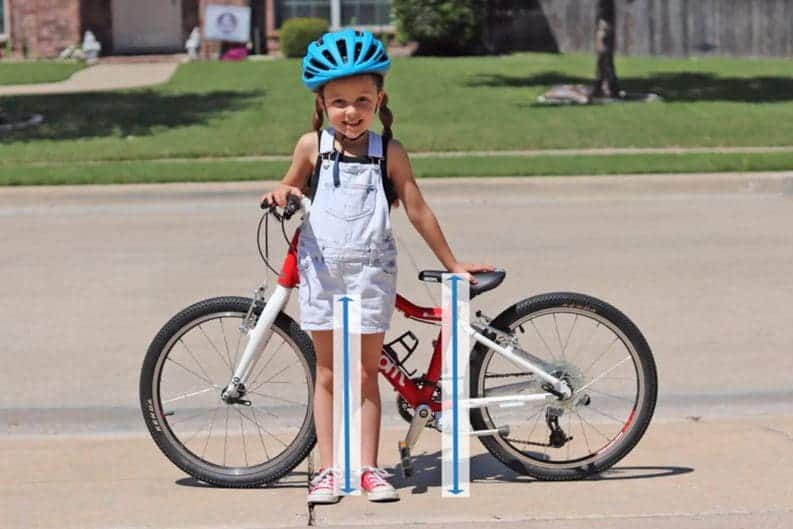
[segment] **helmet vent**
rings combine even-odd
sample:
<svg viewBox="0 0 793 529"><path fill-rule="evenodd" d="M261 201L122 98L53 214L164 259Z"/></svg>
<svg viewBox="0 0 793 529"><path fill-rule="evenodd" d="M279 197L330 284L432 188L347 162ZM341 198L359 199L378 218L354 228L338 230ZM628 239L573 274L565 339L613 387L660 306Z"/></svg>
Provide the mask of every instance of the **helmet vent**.
<svg viewBox="0 0 793 529"><path fill-rule="evenodd" d="M346 61L348 60L346 42L342 40L343 41L338 41L337 46L339 52L343 60Z"/></svg>
<svg viewBox="0 0 793 529"><path fill-rule="evenodd" d="M335 60L331 53L327 50L322 50L322 54L331 64L335 64Z"/></svg>
<svg viewBox="0 0 793 529"><path fill-rule="evenodd" d="M377 49L375 46L370 46L368 50L367 51L366 55L363 60L368 61L372 58L374 54Z"/></svg>
<svg viewBox="0 0 793 529"><path fill-rule="evenodd" d="M355 45L355 50L353 54L353 57L359 57L361 56L362 48L362 43L358 42Z"/></svg>

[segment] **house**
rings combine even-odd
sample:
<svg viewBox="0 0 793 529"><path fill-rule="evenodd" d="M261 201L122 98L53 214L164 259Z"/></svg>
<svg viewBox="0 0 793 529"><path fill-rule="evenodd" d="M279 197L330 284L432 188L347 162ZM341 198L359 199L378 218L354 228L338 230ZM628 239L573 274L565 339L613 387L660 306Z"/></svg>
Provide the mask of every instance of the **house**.
<svg viewBox="0 0 793 529"><path fill-rule="evenodd" d="M259 50L277 48L277 28L287 19L298 16L316 16L328 19L337 26L348 25L382 28L390 24L391 0L0 0L0 49L11 49L14 54L35 58L56 56L68 46L78 44L86 30L91 30L103 46L102 55L115 54L172 53L183 51L185 42L191 30L199 24L206 5L213 4L248 6L252 8L252 43Z"/></svg>

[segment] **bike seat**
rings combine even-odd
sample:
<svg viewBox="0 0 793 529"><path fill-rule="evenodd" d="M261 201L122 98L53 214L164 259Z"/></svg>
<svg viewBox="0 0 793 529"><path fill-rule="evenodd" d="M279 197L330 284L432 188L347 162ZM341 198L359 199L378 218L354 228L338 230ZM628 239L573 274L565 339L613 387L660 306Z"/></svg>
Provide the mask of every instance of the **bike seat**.
<svg viewBox="0 0 793 529"><path fill-rule="evenodd" d="M482 293L493 289L500 285L505 277L507 271L497 268L493 271L475 272L471 273L478 281L477 285L469 284L469 298L472 298ZM424 270L419 272L418 277L421 281L435 282L440 283L442 280L442 274L449 273L447 270Z"/></svg>

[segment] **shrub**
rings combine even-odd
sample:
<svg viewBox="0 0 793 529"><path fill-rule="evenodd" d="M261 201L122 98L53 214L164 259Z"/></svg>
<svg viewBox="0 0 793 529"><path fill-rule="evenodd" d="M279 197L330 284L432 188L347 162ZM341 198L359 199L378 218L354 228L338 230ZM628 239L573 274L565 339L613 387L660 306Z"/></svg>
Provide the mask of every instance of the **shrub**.
<svg viewBox="0 0 793 529"><path fill-rule="evenodd" d="M310 18L296 17L287 20L280 28L280 48L285 57L304 57L307 47L312 41L316 40L328 31L328 21L318 18Z"/></svg>
<svg viewBox="0 0 793 529"><path fill-rule="evenodd" d="M418 53L428 55L455 55L464 54L475 50L481 46L481 40L485 19L485 0L393 0L393 10L399 32L418 42L419 46Z"/></svg>

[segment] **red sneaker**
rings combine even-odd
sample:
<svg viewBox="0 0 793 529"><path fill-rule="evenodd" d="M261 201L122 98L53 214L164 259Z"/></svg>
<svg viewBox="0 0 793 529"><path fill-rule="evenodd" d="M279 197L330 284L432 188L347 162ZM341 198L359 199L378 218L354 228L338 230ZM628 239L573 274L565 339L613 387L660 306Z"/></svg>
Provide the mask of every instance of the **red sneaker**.
<svg viewBox="0 0 793 529"><path fill-rule="evenodd" d="M380 501L399 501L399 495L392 485L387 482L384 478L392 475L377 467L365 466L362 469L361 484L362 490L366 491L369 501L377 502Z"/></svg>
<svg viewBox="0 0 793 529"><path fill-rule="evenodd" d="M331 468L321 469L310 482L310 489L307 498L308 503L313 503L329 504L338 502L341 498L335 487L335 476L338 472L338 470Z"/></svg>

